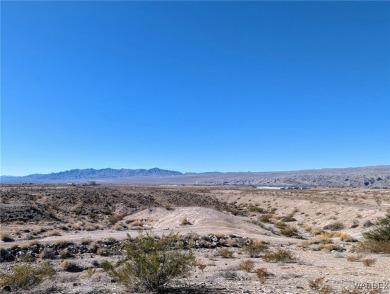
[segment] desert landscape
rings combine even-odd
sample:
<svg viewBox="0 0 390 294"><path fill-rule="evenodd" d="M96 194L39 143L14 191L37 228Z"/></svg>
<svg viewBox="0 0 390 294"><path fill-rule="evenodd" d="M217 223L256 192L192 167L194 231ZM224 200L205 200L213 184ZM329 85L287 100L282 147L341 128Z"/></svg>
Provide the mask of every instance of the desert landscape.
<svg viewBox="0 0 390 294"><path fill-rule="evenodd" d="M390 189L346 188L274 189L263 189L254 187L196 186L161 187L156 186L70 185L27 185L2 184L1 189L1 221L0 264L2 293L129 293L146 292L150 290L123 285L102 266L107 261L114 263L123 258L125 243L141 235L166 236L173 233L177 233L185 252L192 252L196 261L186 274L171 279L157 291L167 293L390 293L390 254L388 241L380 243L381 247L373 247L364 233L376 229L378 219L389 217L390 201ZM27 270L49 268L47 277L35 283L26 283L12 278L16 266L24 266Z"/></svg>

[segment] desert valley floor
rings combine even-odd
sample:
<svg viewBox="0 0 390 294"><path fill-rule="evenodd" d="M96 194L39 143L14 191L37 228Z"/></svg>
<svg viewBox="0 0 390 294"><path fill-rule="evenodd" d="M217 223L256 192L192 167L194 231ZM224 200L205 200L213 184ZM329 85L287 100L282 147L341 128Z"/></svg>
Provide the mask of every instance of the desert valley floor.
<svg viewBox="0 0 390 294"><path fill-rule="evenodd" d="M19 289L2 283L1 293L130 293L134 292L115 282L101 267L102 260L118 261L121 257L121 248L128 235L136 236L144 231L159 235L168 234L172 231L180 233L197 258L197 266L186 276L172 280L167 286L166 293L390 293L390 254L367 251L362 244L365 239L363 233L372 229L377 219L385 216L390 206L390 189L327 189L323 188L278 190L249 187L198 187L87 186L53 185L1 185L0 190L1 196L0 211L2 240L0 244L0 271L6 274L11 273L16 265L28 264L35 267L48 260L57 272L53 279L44 281L35 287L27 289ZM262 249L252 255L247 244L258 244ZM280 257L276 254L285 252L286 256ZM74 267L64 266L66 262Z"/></svg>

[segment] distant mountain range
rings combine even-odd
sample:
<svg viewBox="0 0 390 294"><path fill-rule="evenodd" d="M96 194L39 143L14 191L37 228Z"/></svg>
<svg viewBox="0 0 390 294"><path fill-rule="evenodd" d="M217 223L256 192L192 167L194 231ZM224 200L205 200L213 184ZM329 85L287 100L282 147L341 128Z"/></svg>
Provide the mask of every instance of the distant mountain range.
<svg viewBox="0 0 390 294"><path fill-rule="evenodd" d="M20 177L12 176L4 176L0 177L0 182L4 184L9 183L84 183L91 181L101 184L164 185L191 185L214 186L238 186L271 187L275 188L282 187L296 187L300 188L323 187L331 187L335 188L339 187L362 188L390 188L390 165L383 165L379 166L375 166L348 168L333 168L306 170L269 172L228 172L184 173L156 168L150 169L75 169L56 173L46 174L34 174Z"/></svg>
<svg viewBox="0 0 390 294"><path fill-rule="evenodd" d="M45 182L60 181L85 180L112 179L124 178L137 177L166 177L182 175L182 173L177 171L166 170L157 168L147 169L116 169L106 168L104 169L74 169L66 171L54 173L46 174L35 174L24 176L0 176L1 182Z"/></svg>

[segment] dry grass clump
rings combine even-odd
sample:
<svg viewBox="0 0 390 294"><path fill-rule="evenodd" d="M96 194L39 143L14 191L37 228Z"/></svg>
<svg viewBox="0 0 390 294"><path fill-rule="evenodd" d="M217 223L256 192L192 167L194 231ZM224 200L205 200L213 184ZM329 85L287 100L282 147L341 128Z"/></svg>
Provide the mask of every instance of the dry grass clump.
<svg viewBox="0 0 390 294"><path fill-rule="evenodd" d="M144 224L142 220L135 220L137 221L133 221L131 224L132 227L143 227Z"/></svg>
<svg viewBox="0 0 390 294"><path fill-rule="evenodd" d="M218 249L217 255L222 257L223 258L233 258L233 256L234 252L231 250L227 248L223 248L219 250Z"/></svg>
<svg viewBox="0 0 390 294"><path fill-rule="evenodd" d="M286 216L281 218L282 221L285 222L293 222L297 220L294 218L294 213L290 213L290 214Z"/></svg>
<svg viewBox="0 0 390 294"><path fill-rule="evenodd" d="M382 253L390 253L390 242L388 241L387 241L386 241L364 240L366 241L359 242L357 246L354 247L354 250L361 252Z"/></svg>
<svg viewBox="0 0 390 294"><path fill-rule="evenodd" d="M270 275L265 268L257 268L255 271L257 277L261 283L265 283L266 280L269 275L270 277Z"/></svg>
<svg viewBox="0 0 390 294"><path fill-rule="evenodd" d="M340 240L340 241L347 242L356 242L357 240L350 235L346 233L341 233L340 238L339 236Z"/></svg>
<svg viewBox="0 0 390 294"><path fill-rule="evenodd" d="M285 236L289 237L298 236L298 232L297 228L290 226L286 225L288 226L284 226L286 227L280 229L280 233Z"/></svg>
<svg viewBox="0 0 390 294"><path fill-rule="evenodd" d="M244 249L249 255L252 258L258 257L260 254L261 253L268 249L268 244L265 242L257 240L250 240L244 247Z"/></svg>
<svg viewBox="0 0 390 294"><path fill-rule="evenodd" d="M206 264L198 262L197 265L199 269L203 272L204 270L207 266Z"/></svg>
<svg viewBox="0 0 390 294"><path fill-rule="evenodd" d="M91 223L88 223L84 225L84 229L87 231L94 231L99 229L100 228L99 225Z"/></svg>
<svg viewBox="0 0 390 294"><path fill-rule="evenodd" d="M62 232L60 230L56 229L54 230L52 230L47 233L47 236L61 236L62 234Z"/></svg>
<svg viewBox="0 0 390 294"><path fill-rule="evenodd" d="M0 238L3 242L13 242L14 240L11 236L10 232L6 231L3 231L2 233L1 231Z"/></svg>
<svg viewBox="0 0 390 294"><path fill-rule="evenodd" d="M83 271L83 268L75 263L71 261L67 260L64 260L60 265L61 269L67 272L79 272Z"/></svg>
<svg viewBox="0 0 390 294"><path fill-rule="evenodd" d="M247 272L249 272L253 271L254 267L255 267L255 263L251 260L244 260L240 262L239 267L242 271L243 270Z"/></svg>
<svg viewBox="0 0 390 294"><path fill-rule="evenodd" d="M329 251L327 252L335 251L342 252L346 250L345 248L337 244L329 243L331 244L324 244L320 246L320 249L323 251Z"/></svg>
<svg viewBox="0 0 390 294"><path fill-rule="evenodd" d="M113 225L122 220L123 218L123 216L121 216L123 215L113 214L108 217L108 222L112 225Z"/></svg>
<svg viewBox="0 0 390 294"><path fill-rule="evenodd" d="M274 221L275 217L273 214L264 214L262 215L258 218L259 221L267 223L271 223L273 219Z"/></svg>
<svg viewBox="0 0 390 294"><path fill-rule="evenodd" d="M364 255L358 254L357 255L353 255L347 256L347 260L351 262L360 262L362 260L363 256Z"/></svg>
<svg viewBox="0 0 390 294"><path fill-rule="evenodd" d="M372 258L369 258L362 260L363 264L367 267L371 266L371 265L375 264L376 260L377 259Z"/></svg>
<svg viewBox="0 0 390 294"><path fill-rule="evenodd" d="M335 221L335 222L329 224L323 227L325 228L322 229L327 230L336 231L344 229L345 227L343 223L339 221Z"/></svg>
<svg viewBox="0 0 390 294"><path fill-rule="evenodd" d="M314 290L316 290L321 294L328 294L333 293L333 292L332 288L328 285L324 283L324 277L320 277L313 280L309 281L309 287Z"/></svg>
<svg viewBox="0 0 390 294"><path fill-rule="evenodd" d="M266 251L263 257L262 257L264 261L269 262L292 262L296 260L295 256L293 254L290 250L283 249L279 249L275 251Z"/></svg>
<svg viewBox="0 0 390 294"><path fill-rule="evenodd" d="M186 225L192 225L192 223L186 218L185 218L181 221L181 225L185 226Z"/></svg>
<svg viewBox="0 0 390 294"><path fill-rule="evenodd" d="M19 265L15 266L11 274L0 273L0 287L11 287L11 289L30 289L35 286L39 284L46 279L52 279L55 274L55 270L49 262L46 262L39 266L35 268L30 265Z"/></svg>
<svg viewBox="0 0 390 294"><path fill-rule="evenodd" d="M325 234L320 234L322 235L318 235L311 240L311 243L314 244L328 244L333 243L333 241L329 236Z"/></svg>
<svg viewBox="0 0 390 294"><path fill-rule="evenodd" d="M266 213L266 210L260 207L252 205L249 205L248 207L248 211L250 212L264 214L262 213Z"/></svg>
<svg viewBox="0 0 390 294"><path fill-rule="evenodd" d="M325 231L323 229L318 227L313 227L315 228L311 228L310 233L313 235L319 235Z"/></svg>

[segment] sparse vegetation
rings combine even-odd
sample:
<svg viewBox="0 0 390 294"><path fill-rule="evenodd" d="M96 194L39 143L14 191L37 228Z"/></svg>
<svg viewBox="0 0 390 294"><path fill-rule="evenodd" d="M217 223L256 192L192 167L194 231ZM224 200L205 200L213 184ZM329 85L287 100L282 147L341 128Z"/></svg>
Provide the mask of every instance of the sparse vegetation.
<svg viewBox="0 0 390 294"><path fill-rule="evenodd" d="M60 265L61 269L67 272L82 272L83 270L83 268L75 263L75 262L67 260L64 260Z"/></svg>
<svg viewBox="0 0 390 294"><path fill-rule="evenodd" d="M192 223L186 218L184 218L181 223L181 225L185 226L188 225L192 225Z"/></svg>
<svg viewBox="0 0 390 294"><path fill-rule="evenodd" d="M13 242L14 240L11 236L9 232L5 231L0 234L0 239L4 242Z"/></svg>
<svg viewBox="0 0 390 294"><path fill-rule="evenodd" d="M327 230L336 231L344 229L345 227L343 223L339 221L335 221L335 222L329 224L325 226L324 225L324 230Z"/></svg>
<svg viewBox="0 0 390 294"><path fill-rule="evenodd" d="M247 272L249 272L253 271L254 267L255 267L255 263L251 260L244 260L240 262L239 267L242 271L243 270Z"/></svg>
<svg viewBox="0 0 390 294"><path fill-rule="evenodd" d="M191 251L183 250L183 245L177 234L169 233L171 234L158 238L149 234L139 236L135 238L130 237L124 248L125 252L125 258L117 264L115 266L107 261L102 263L103 268L110 274L120 283L130 288L134 287L137 288L141 287L153 291L161 290L167 282L169 282L172 278L180 276L186 273L196 265L195 258Z"/></svg>
<svg viewBox="0 0 390 294"><path fill-rule="evenodd" d="M259 257L260 253L261 253L268 249L268 244L262 241L256 240L251 240L245 245L244 249L249 255L252 259L253 258Z"/></svg>
<svg viewBox="0 0 390 294"><path fill-rule="evenodd" d="M0 286L3 287L7 286L13 289L29 289L39 284L46 279L52 279L55 274L55 270L49 262L46 262L36 268L30 265L16 265L10 274L0 273Z"/></svg>
<svg viewBox="0 0 390 294"><path fill-rule="evenodd" d="M290 226L286 225L286 226L280 229L281 234L288 237L299 236L298 233L298 232L297 228Z"/></svg>
<svg viewBox="0 0 390 294"><path fill-rule="evenodd" d="M379 218L375 225L373 229L368 232L364 233L365 240L359 244L359 249L373 252L374 253L390 253L390 209L385 216L386 217Z"/></svg>
<svg viewBox="0 0 390 294"><path fill-rule="evenodd" d="M377 259L372 258L369 258L362 260L363 264L367 267L371 266L371 265L375 264L376 260Z"/></svg>
<svg viewBox="0 0 390 294"><path fill-rule="evenodd" d="M279 249L275 251L266 251L263 257L262 257L264 261L269 262L292 262L296 260L296 259L293 254L290 250L283 249Z"/></svg>
<svg viewBox="0 0 390 294"><path fill-rule="evenodd" d="M121 216L123 215L113 214L108 217L108 222L112 225L113 225L122 220L123 218L123 216Z"/></svg>
<svg viewBox="0 0 390 294"><path fill-rule="evenodd" d="M261 283L265 283L266 280L269 275L269 274L265 268L257 268L255 271L257 277Z"/></svg>
<svg viewBox="0 0 390 294"><path fill-rule="evenodd" d="M223 248L219 250L218 249L217 255L222 257L225 258L233 258L233 256L234 252L231 250L227 248Z"/></svg>

